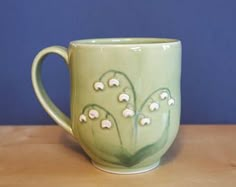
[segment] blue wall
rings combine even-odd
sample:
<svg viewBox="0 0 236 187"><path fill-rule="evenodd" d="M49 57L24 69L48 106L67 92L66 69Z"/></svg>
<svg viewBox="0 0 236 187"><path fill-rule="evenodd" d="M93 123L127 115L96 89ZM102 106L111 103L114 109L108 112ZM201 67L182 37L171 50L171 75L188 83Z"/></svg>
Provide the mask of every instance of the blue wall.
<svg viewBox="0 0 236 187"><path fill-rule="evenodd" d="M196 1L186 0L81 0L42 0L38 1L24 0L13 0L5 1L1 0L0 6L0 124L45 124L53 122L39 104L33 93L30 76L30 71L33 58L40 49L52 45L60 45L67 46L69 41L84 38L107 37L135 37L142 36L179 38L183 43L182 95L182 123L236 123L236 20L236 0L200 0ZM46 88L52 98L62 110L69 114L69 76L66 66L59 57L53 55L46 59L43 70L43 77Z"/></svg>

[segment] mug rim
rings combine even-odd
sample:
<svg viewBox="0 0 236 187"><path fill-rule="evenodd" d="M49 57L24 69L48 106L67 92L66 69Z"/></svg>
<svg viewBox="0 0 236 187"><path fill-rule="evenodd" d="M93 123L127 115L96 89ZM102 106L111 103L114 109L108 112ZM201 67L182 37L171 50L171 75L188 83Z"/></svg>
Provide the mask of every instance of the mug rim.
<svg viewBox="0 0 236 187"><path fill-rule="evenodd" d="M76 47L77 46L120 46L134 46L132 45L138 46L136 45L143 46L147 46L152 45L150 46L156 45L177 44L181 43L181 41L177 39L168 38L164 38L146 37L122 37L120 38L99 38L83 39L71 41L70 44L71 45Z"/></svg>

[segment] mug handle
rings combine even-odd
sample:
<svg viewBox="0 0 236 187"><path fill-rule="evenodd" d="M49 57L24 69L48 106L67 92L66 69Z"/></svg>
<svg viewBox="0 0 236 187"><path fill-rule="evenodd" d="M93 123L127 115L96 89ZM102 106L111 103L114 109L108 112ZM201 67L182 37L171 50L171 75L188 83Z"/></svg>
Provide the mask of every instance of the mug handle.
<svg viewBox="0 0 236 187"><path fill-rule="evenodd" d="M52 46L47 48L43 49L38 53L34 59L32 66L31 74L32 78L32 82L35 93L39 101L45 110L54 121L72 135L73 134L72 129L71 121L52 101L47 94L42 83L41 76L41 66L44 59L47 55L52 54L56 54L63 58L66 64L69 65L67 49L63 47L59 46Z"/></svg>

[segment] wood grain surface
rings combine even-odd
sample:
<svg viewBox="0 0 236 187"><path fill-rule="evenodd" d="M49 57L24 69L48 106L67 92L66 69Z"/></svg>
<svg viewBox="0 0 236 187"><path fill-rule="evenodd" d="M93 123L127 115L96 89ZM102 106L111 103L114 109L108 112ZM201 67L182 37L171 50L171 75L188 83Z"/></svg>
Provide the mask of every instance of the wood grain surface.
<svg viewBox="0 0 236 187"><path fill-rule="evenodd" d="M177 139L170 149L163 158L160 167L150 172L134 175L116 175L103 172L93 167L89 159L84 153L78 144L58 126L48 126L0 126L0 186L38 186L42 187L47 186L55 186L82 187L86 186L97 187L110 186L114 187L123 186L134 186L181 187L236 187L236 125L187 125L181 126Z"/></svg>

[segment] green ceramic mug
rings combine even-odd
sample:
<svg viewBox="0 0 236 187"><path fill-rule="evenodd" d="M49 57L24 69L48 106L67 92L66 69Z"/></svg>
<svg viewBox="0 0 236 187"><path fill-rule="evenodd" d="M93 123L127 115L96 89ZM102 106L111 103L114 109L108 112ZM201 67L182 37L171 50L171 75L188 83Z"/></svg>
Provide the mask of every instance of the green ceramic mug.
<svg viewBox="0 0 236 187"><path fill-rule="evenodd" d="M71 41L68 49L58 46L48 47L39 52L35 58L32 67L32 76L33 86L38 99L46 111L55 121L75 138L76 138L81 146L91 159L93 164L98 168L105 171L122 174L128 174L144 172L152 169L159 165L161 158L170 146L174 140L178 131L180 119L180 108L181 104L180 95L181 59L181 44L180 40L160 38L108 38L106 39L88 39L75 41ZM57 54L64 59L69 69L71 85L71 117L68 117L64 114L55 106L46 93L43 87L40 74L42 61L47 55L52 53Z"/></svg>

